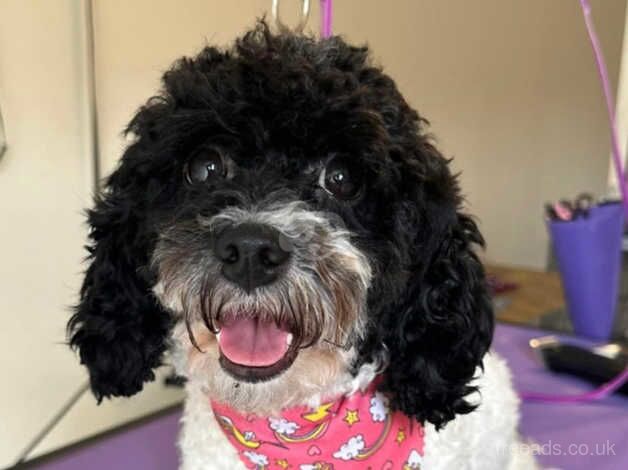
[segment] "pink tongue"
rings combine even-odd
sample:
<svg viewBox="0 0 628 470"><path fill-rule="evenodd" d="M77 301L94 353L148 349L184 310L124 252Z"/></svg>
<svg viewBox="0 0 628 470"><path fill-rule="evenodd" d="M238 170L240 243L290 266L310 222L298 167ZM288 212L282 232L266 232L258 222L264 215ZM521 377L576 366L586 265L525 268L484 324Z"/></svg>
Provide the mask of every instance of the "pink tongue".
<svg viewBox="0 0 628 470"><path fill-rule="evenodd" d="M233 363L250 367L260 367L272 365L281 359L286 353L288 349L287 341L289 333L281 329L273 322L262 321L256 318L237 318L222 325L218 342L222 353Z"/></svg>

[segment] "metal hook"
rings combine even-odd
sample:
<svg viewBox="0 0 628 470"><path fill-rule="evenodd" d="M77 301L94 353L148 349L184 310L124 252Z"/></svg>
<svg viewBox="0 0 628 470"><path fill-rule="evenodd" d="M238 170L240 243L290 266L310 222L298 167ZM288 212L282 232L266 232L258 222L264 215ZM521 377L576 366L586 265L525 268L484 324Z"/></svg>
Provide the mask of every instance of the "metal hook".
<svg viewBox="0 0 628 470"><path fill-rule="evenodd" d="M300 21L294 29L297 33L301 33L304 29L307 23L309 17L310 11L310 0L302 0L302 7ZM277 26L280 31L285 32L290 30L290 28L282 22L280 16L279 12L280 0L272 0L272 15L275 22Z"/></svg>

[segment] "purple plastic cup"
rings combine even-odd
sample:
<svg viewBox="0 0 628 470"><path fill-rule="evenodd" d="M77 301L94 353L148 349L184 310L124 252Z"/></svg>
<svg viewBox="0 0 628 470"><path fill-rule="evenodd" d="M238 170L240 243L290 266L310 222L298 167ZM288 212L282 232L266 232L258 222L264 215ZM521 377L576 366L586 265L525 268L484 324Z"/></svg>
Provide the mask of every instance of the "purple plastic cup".
<svg viewBox="0 0 628 470"><path fill-rule="evenodd" d="M568 312L576 334L599 340L607 340L611 335L617 304L621 265L621 252L624 223L623 206L619 203L608 203L591 208L588 216L569 221L549 221L548 225L561 276Z"/></svg>

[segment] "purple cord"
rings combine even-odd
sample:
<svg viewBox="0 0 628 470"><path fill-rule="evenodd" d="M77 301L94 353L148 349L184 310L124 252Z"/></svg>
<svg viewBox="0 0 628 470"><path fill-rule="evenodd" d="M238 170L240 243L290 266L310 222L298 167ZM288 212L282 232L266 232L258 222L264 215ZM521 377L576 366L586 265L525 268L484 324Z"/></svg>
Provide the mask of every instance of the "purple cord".
<svg viewBox="0 0 628 470"><path fill-rule="evenodd" d="M327 38L331 36L332 32L332 0L321 0L321 35L323 38Z"/></svg>
<svg viewBox="0 0 628 470"><path fill-rule="evenodd" d="M538 401L554 403L561 403L566 404L579 402L594 401L602 399L612 394L628 380L628 367L625 370L613 379L605 384L589 392L573 395L555 395L532 392L520 392L520 396L523 400L530 401Z"/></svg>
<svg viewBox="0 0 628 470"><path fill-rule="evenodd" d="M610 123L613 162L621 194L626 220L628 220L628 190L620 152L613 101L607 69L591 15L591 7L588 0L580 0L589 38L593 49L598 71L604 94ZM572 395L554 395L532 392L521 392L520 397L525 400L567 404L571 403L593 401L602 399L610 395L628 381L628 366L624 371L607 383L587 393Z"/></svg>

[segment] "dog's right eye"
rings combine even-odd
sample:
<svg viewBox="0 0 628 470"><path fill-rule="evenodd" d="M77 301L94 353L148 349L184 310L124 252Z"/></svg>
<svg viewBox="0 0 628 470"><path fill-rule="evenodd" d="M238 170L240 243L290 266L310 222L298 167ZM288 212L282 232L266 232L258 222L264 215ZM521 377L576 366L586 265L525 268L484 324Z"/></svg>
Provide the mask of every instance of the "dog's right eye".
<svg viewBox="0 0 628 470"><path fill-rule="evenodd" d="M224 177L226 167L221 153L215 149L211 148L205 148L195 154L185 166L185 176L187 181L191 184L204 182L211 179Z"/></svg>

